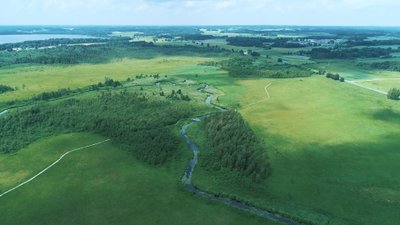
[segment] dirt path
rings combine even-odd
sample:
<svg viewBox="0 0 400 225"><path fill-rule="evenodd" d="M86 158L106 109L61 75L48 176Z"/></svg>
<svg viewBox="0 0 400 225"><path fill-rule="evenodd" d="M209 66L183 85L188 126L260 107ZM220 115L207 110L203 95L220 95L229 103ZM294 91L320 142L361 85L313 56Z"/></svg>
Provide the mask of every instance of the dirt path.
<svg viewBox="0 0 400 225"><path fill-rule="evenodd" d="M301 225L301 223L289 218L279 214L269 211L251 206L241 201L221 196L216 194L205 192L201 190L196 187L191 183L191 179L195 168L198 163L200 153L200 149L195 145L189 137L187 133L187 129L192 125L203 120L209 116L214 113L202 115L193 118L191 122L187 124L182 126L181 130L181 134L185 141L188 146L193 153L193 157L190 161L185 171L183 176L182 181L185 186L189 191L198 196L211 200L222 203L229 206L254 214L258 216L285 224L290 225ZM215 113L226 111L223 108L212 104L212 94L209 94L206 99L205 102L208 106L212 106L220 111ZM267 89L268 85L265 88L268 97L269 95ZM209 86L207 86L203 89L205 89Z"/></svg>
<svg viewBox="0 0 400 225"><path fill-rule="evenodd" d="M367 85L360 84L354 81L347 81L349 80L345 81L346 83L351 84L355 86L359 87L375 92L380 94L387 95L387 92L374 88L366 86Z"/></svg>
<svg viewBox="0 0 400 225"><path fill-rule="evenodd" d="M57 164L66 156L74 152L92 147L110 141L110 139L109 139L89 145L77 148L69 151L60 156L61 157L44 169L29 179L10 189L1 194L0 193L0 198L21 187L25 185L34 180L48 170Z"/></svg>
<svg viewBox="0 0 400 225"><path fill-rule="evenodd" d="M2 115L7 113L8 111L9 110L5 110L1 112L0 111L0 116L2 116Z"/></svg>
<svg viewBox="0 0 400 225"><path fill-rule="evenodd" d="M400 78L375 78L373 79L359 80L357 81L358 83L367 82L379 81L394 80L400 80Z"/></svg>
<svg viewBox="0 0 400 225"><path fill-rule="evenodd" d="M266 96L262 99L256 102L252 103L249 104L242 107L242 109L246 109L252 106L268 100L270 99L270 95L268 91L268 88L273 84L271 83L268 84L264 87Z"/></svg>

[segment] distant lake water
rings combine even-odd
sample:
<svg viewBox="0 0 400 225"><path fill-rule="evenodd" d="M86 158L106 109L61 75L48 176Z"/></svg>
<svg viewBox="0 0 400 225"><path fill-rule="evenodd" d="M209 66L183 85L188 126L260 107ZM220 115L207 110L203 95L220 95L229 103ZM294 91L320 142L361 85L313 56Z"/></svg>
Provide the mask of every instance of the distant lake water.
<svg viewBox="0 0 400 225"><path fill-rule="evenodd" d="M30 41L47 40L52 39L67 38L71 39L90 38L96 38L92 36L82 35L67 35L47 34L27 34L25 35L0 35L0 44L11 43L17 43L26 41Z"/></svg>

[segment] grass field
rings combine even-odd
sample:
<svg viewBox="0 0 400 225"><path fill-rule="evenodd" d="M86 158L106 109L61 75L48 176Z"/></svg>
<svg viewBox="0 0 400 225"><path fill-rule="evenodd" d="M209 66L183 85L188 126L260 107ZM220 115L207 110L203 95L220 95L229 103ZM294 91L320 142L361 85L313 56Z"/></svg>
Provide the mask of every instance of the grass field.
<svg viewBox="0 0 400 225"><path fill-rule="evenodd" d="M167 94L179 89L190 96L193 104L203 104L206 94L196 91L206 83L211 85L207 91L214 93L213 102L237 109L265 143L273 174L262 183L254 183L233 173L225 171L209 171L201 167L196 167L193 179L194 184L204 190L238 197L260 207L321 224L382 225L394 225L400 221L400 179L397 175L400 170L400 104L374 92L319 76L291 79L231 78L226 72L215 67L199 65L205 62L222 60L222 58L190 57L165 57L146 59L122 59L103 64L55 65L23 65L4 67L0 69L0 83L15 87L19 90L0 95L0 108L7 101L27 99L39 93L68 87L74 89L104 81L105 77L123 81L141 74L160 74L162 78L173 78L157 86L153 78L139 79L124 83L124 87L117 89L145 93L154 100L166 99L158 94L162 90ZM226 206L195 197L183 188L180 179L192 155L182 141L180 152L164 166L152 167L139 161L112 143L103 144L68 156L59 164L31 183L0 199L0 225L25 224L187 224L276 224ZM15 154L0 154L0 193L27 179L51 163L66 151L103 140L101 136L85 133L72 133L41 139ZM308 57L296 55L296 51L312 48L294 49L280 48L266 49L230 46L222 39L200 41L229 49L246 50L251 49L269 57L268 61L275 63L279 57L288 63L339 73L348 80L354 80L368 86L386 91L393 87L400 87L400 72L395 72L362 69L356 65L360 62L372 62L379 59L341 60L312 60ZM210 150L205 137L204 123L192 125L188 132L204 153ZM167 42L172 45L192 44L190 40ZM87 92L77 97L90 98L96 96L98 92ZM140 36L136 40L153 41L154 37ZM114 34L125 36L136 36L134 32ZM199 107L199 115L212 109ZM270 98L266 98L265 87L268 83ZM231 34L227 36L247 36L251 34ZM166 44L166 39L159 39L157 44ZM206 31L212 34L224 34L217 31Z"/></svg>
<svg viewBox="0 0 400 225"><path fill-rule="evenodd" d="M106 143L95 147L71 154L54 167L32 182L9 194L0 199L0 220L2 225L23 224L97 224L215 224L276 224L220 204L201 199L194 196L184 189L180 181L183 171L190 156L190 152L182 145L182 157L160 168L150 167L138 161L130 154L116 147L111 143ZM12 186L46 166L63 152L72 148L105 139L102 137L86 133L77 133L47 138L39 141L22 150L17 155L0 155L1 185L2 190ZM18 178L14 178L11 174L19 174Z"/></svg>
<svg viewBox="0 0 400 225"><path fill-rule="evenodd" d="M121 80L125 80L129 77L133 78L137 75L144 74L153 74L158 73L161 75L173 75L177 69L183 67L190 68L198 65L199 63L213 60L209 58L193 57L163 57L145 60L137 59L129 59L117 60L109 63L101 64L83 64L67 66L31 66L3 68L0 71L0 83L8 85L12 87L18 87L17 91L7 93L0 96L0 102L7 101L25 99L46 91L56 90L60 88L78 88L104 81L105 77Z"/></svg>
<svg viewBox="0 0 400 225"><path fill-rule="evenodd" d="M268 81L273 84L268 88L271 99L240 111L259 136L264 139L272 167L272 175L262 184L250 185L246 182L240 182L236 178L199 169L194 173L194 184L212 191L234 194L266 208L275 208L303 218L308 218L321 223L340 224L396 224L400 219L398 212L400 208L400 180L396 175L400 168L399 136L400 132L400 105L396 102L388 100L383 96L370 91L321 77L312 77L304 79L286 79L276 80L254 79L235 81L235 85L241 86L233 96L239 97L240 105L249 104L263 98L265 94L264 87ZM201 133L200 128L193 127L195 136ZM226 89L225 94L229 95L232 89ZM205 144L199 137L200 146Z"/></svg>
<svg viewBox="0 0 400 225"><path fill-rule="evenodd" d="M359 83L363 85L381 90L386 92L392 88L400 88L400 73L398 74L399 78L388 78L365 80L360 80L356 82Z"/></svg>

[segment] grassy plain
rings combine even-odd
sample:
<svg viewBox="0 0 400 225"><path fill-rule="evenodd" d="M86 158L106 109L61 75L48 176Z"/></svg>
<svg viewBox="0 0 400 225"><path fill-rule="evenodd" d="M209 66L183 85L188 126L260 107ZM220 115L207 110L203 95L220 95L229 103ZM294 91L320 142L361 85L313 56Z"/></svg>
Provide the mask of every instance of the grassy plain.
<svg viewBox="0 0 400 225"><path fill-rule="evenodd" d="M191 153L182 146L182 157L162 167L157 168L149 166L137 160L131 155L109 142L69 155L54 167L32 182L9 194L0 199L0 223L5 225L20 224L124 224L253 224L276 224L229 207L193 196L183 188L180 179ZM86 133L76 133L46 138L34 143L15 155L0 155L2 180L2 189L14 185L55 160L63 152L69 149L103 140L103 137ZM12 178L11 173L21 175L16 179Z"/></svg>
<svg viewBox="0 0 400 225"><path fill-rule="evenodd" d="M396 175L400 168L399 136L400 132L400 105L376 93L321 77L274 80L258 79L236 80L235 85L241 86L234 95L242 106L264 99L265 93L264 88L267 82L273 84L268 88L271 99L240 110L240 112L265 142L272 167L272 176L262 184L250 185L232 176L226 176L201 169L196 170L194 177L195 184L209 190L231 194L239 196L263 207L288 212L293 215L317 221L322 224L328 223L333 224L395 224L399 221L400 199L400 181ZM201 136L200 128L193 127L195 136ZM200 145L205 146L201 138L198 138ZM230 90L224 93L230 95Z"/></svg>
<svg viewBox="0 0 400 225"><path fill-rule="evenodd" d="M103 81L105 77L122 80L138 75L158 73L179 79L162 87L167 94L179 86L186 94L205 83L211 84L209 91L215 93L214 102L238 109L259 136L265 143L272 168L272 175L264 182L256 184L242 180L234 174L222 172L211 172L200 167L195 170L194 183L203 189L237 196L263 208L271 209L323 224L357 224L391 225L400 222L400 181L398 177L400 154L400 105L396 102L387 100L384 96L347 84L316 76L308 78L284 79L234 79L218 68L198 64L219 59L196 57L159 57L148 59L125 59L103 64L85 64L66 66L36 66L32 65L4 68L0 69L0 83L18 87L17 91L0 95L0 102L25 99L42 92L56 90L60 88L77 88ZM266 220L254 217L228 207L192 196L180 185L180 178L188 160L192 155L182 142L182 155L160 168L149 167L110 143L79 153L69 156L53 169L35 181L0 200L0 221L5 224L219 224L270 224ZM66 150L98 141L103 137L90 134L69 134L40 140L14 155L0 155L0 191L4 191L32 175L53 161ZM359 61L328 60L315 62L307 57L289 54L302 49L262 49L230 46L218 39L204 42L230 49L243 50L251 49L270 56L271 63L282 57L285 62L298 65L307 64L312 68L322 68L330 72L339 73L347 79L359 81L366 85L387 90L400 84L389 79L400 77L398 72L365 70L356 66ZM209 151L205 137L204 128L200 122L189 129L190 134L201 147L202 151ZM158 90L151 80L146 79L128 84L128 89L145 92L150 95ZM190 95L195 102L202 103L204 96L198 93ZM132 87L138 83L154 85L150 88ZM266 100L264 87L271 83L268 89L271 98ZM152 37L144 37L136 40L151 41ZM190 42L181 41L174 44L182 45ZM83 96L93 97L93 93L87 93ZM128 37L136 34L127 32ZM364 81L378 78L383 80Z"/></svg>
<svg viewBox="0 0 400 225"><path fill-rule="evenodd" d="M380 79L362 80L356 82L359 83L363 85L381 90L386 92L392 88L400 88L400 72L399 73L399 78L385 78Z"/></svg>
<svg viewBox="0 0 400 225"><path fill-rule="evenodd" d="M158 73L163 76L173 74L176 68L196 66L201 62L210 61L213 59L198 57L162 57L150 59L128 59L116 60L112 62L103 64L84 64L64 66L30 66L2 68L0 71L0 83L8 85L12 87L18 87L17 91L7 93L0 96L0 102L6 101L26 99L45 91L51 91L63 88L78 88L104 81L105 77L121 80L125 80L129 77L133 78L137 75L144 74L153 74Z"/></svg>

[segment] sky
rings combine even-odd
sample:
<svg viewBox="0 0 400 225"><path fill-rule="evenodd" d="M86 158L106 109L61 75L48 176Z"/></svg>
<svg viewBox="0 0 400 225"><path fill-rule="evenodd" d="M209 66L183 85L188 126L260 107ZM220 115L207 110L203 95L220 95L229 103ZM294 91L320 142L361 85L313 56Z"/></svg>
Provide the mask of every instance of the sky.
<svg viewBox="0 0 400 225"><path fill-rule="evenodd" d="M400 0L0 0L0 25L290 25L331 26L400 26Z"/></svg>

